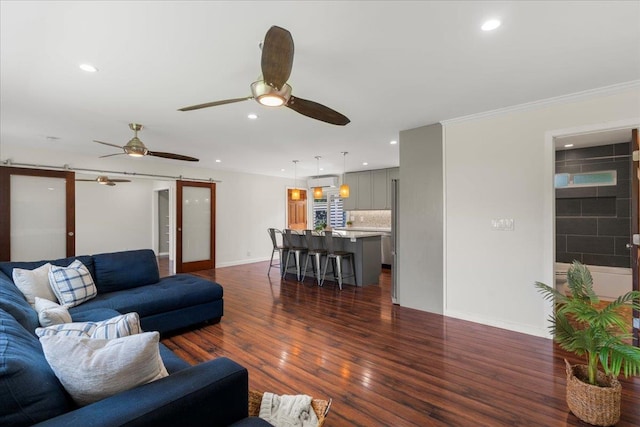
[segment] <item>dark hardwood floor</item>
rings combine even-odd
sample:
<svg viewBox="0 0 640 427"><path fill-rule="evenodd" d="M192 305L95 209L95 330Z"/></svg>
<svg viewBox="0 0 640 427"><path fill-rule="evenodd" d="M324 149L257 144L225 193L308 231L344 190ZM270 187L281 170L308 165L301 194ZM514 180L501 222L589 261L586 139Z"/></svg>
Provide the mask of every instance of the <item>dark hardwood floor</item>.
<svg viewBox="0 0 640 427"><path fill-rule="evenodd" d="M282 394L306 393L314 397L334 400L324 426L585 426L568 411L565 401L565 371L563 357L569 357L549 340L392 305L390 301L390 276L388 270L383 270L380 286L357 288L348 285L340 292L332 282L319 289L309 279L302 285L293 278L281 281L276 270L269 279L266 274L269 263L258 263L197 272L200 276L217 281L224 286L225 311L221 323L197 328L164 338L163 342L191 364L226 355L249 369L250 388ZM640 426L640 378L621 380L623 387L622 418L618 426Z"/></svg>

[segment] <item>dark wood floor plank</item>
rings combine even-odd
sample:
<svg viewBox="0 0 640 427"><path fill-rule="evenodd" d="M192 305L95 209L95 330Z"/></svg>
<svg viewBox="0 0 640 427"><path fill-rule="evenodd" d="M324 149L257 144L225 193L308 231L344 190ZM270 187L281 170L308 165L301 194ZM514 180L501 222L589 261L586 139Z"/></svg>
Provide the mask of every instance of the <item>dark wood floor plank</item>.
<svg viewBox="0 0 640 427"><path fill-rule="evenodd" d="M267 263L257 263L197 272L199 276L217 281L224 286L225 314L220 323L187 330L163 339L164 343L192 365L224 355L231 358L249 369L250 388L282 394L306 393L319 398L333 398L333 406L324 426L583 426L568 410L565 401L565 378L563 358L568 357L574 363L579 361L561 350L549 340L392 305L390 299L390 273L383 269L379 285L362 288L347 286L341 292L332 282L319 289L309 280L300 285L289 276L282 282L274 271L271 278L266 277ZM640 379L623 380L623 416L619 426L640 426Z"/></svg>

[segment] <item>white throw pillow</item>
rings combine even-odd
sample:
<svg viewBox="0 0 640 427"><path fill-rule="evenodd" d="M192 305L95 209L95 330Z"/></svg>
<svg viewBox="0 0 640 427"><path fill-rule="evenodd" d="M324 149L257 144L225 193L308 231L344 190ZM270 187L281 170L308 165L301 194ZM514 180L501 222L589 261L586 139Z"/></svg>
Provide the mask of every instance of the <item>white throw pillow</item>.
<svg viewBox="0 0 640 427"><path fill-rule="evenodd" d="M38 337L58 335L105 339L113 339L141 333L142 331L140 327L139 317L136 312L116 316L107 320L96 322L81 322L58 324L43 328L37 328L35 332Z"/></svg>
<svg viewBox="0 0 640 427"><path fill-rule="evenodd" d="M61 267L52 265L49 274L49 279L50 285L59 303L67 307L73 307L93 298L97 295L97 289L89 271L80 260L76 260L67 267Z"/></svg>
<svg viewBox="0 0 640 427"><path fill-rule="evenodd" d="M38 313L39 322L41 327L46 327L54 325L68 323L72 322L72 319L67 308L47 299L42 298L35 296L35 309Z"/></svg>
<svg viewBox="0 0 640 427"><path fill-rule="evenodd" d="M55 302L57 299L50 285L49 278L49 274L51 267L51 263L47 263L33 270L29 270L17 268L13 269L12 274L13 280L15 284L25 297L27 301L31 306L35 306L35 297L43 298Z"/></svg>
<svg viewBox="0 0 640 427"><path fill-rule="evenodd" d="M159 353L159 332L148 332L111 340L97 339L59 335L45 336L40 338L46 359L63 386L77 404L83 406L146 383L168 376Z"/></svg>

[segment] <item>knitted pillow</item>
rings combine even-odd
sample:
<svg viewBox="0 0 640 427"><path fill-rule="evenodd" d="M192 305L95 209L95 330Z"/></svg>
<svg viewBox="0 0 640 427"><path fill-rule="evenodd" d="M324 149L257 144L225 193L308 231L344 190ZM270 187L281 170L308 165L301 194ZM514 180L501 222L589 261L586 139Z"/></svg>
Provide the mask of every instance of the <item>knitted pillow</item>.
<svg viewBox="0 0 640 427"><path fill-rule="evenodd" d="M51 266L49 277L50 285L59 302L66 307L73 307L93 298L97 295L97 290L91 275L86 267L78 260L76 260L67 267Z"/></svg>

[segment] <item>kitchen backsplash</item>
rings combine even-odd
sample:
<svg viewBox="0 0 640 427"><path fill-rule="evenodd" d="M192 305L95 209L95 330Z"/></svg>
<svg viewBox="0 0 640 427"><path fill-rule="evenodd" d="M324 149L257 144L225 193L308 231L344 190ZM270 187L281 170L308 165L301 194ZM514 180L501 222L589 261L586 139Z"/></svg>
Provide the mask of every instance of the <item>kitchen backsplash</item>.
<svg viewBox="0 0 640 427"><path fill-rule="evenodd" d="M357 227L391 228L391 210L378 210L362 211L358 211L351 211L347 212L347 220L353 222L352 226Z"/></svg>

